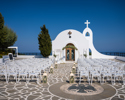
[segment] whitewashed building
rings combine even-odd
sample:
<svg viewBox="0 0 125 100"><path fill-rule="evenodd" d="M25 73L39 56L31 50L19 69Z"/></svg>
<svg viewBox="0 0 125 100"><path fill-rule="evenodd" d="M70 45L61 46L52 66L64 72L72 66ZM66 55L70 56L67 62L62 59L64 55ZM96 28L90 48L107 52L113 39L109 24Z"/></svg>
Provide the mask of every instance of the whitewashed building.
<svg viewBox="0 0 125 100"><path fill-rule="evenodd" d="M65 30L58 34L56 38L52 42L52 55L56 55L56 58L58 61L60 63L68 61L75 61L75 63L80 56L85 56L86 54L87 58L114 58L114 56L110 56L104 55L98 52L95 48L93 44L93 34L92 30L88 27L88 24L90 24L90 22L88 22L88 20L84 23L86 24L86 28L82 31L84 32L82 33L76 30L72 29ZM91 52L91 55L89 55L89 52Z"/></svg>

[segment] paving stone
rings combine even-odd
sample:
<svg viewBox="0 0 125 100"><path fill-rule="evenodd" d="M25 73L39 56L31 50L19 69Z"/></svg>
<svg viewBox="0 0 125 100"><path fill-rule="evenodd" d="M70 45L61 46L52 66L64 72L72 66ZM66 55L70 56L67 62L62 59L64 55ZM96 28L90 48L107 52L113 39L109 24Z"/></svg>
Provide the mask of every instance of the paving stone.
<svg viewBox="0 0 125 100"><path fill-rule="evenodd" d="M18 85L15 87L19 88L18 87L20 88L25 86L21 84L22 85Z"/></svg>
<svg viewBox="0 0 125 100"><path fill-rule="evenodd" d="M28 90L28 92L33 92L38 90L36 89L32 89Z"/></svg>
<svg viewBox="0 0 125 100"><path fill-rule="evenodd" d="M5 92L1 92L1 94L6 95L7 95L9 94ZM1 91L1 90L0 89L0 91Z"/></svg>
<svg viewBox="0 0 125 100"><path fill-rule="evenodd" d="M37 96L32 95L28 96L27 100L32 100L38 97L38 96Z"/></svg>
<svg viewBox="0 0 125 100"><path fill-rule="evenodd" d="M58 100L60 98L56 97L53 97L52 100Z"/></svg>
<svg viewBox="0 0 125 100"><path fill-rule="evenodd" d="M17 90L20 90L18 91L25 89L22 87L18 87Z"/></svg>
<svg viewBox="0 0 125 100"><path fill-rule="evenodd" d="M31 95L30 94L30 92L26 93L23 93L20 95L25 96Z"/></svg>
<svg viewBox="0 0 125 100"><path fill-rule="evenodd" d="M125 94L124 95L120 95L120 98L123 99L125 99L125 98L124 98Z"/></svg>
<svg viewBox="0 0 125 100"><path fill-rule="evenodd" d="M2 97L0 97L0 100L8 100L8 98Z"/></svg>
<svg viewBox="0 0 125 100"><path fill-rule="evenodd" d="M27 90L21 90L22 93L27 93L29 91Z"/></svg>
<svg viewBox="0 0 125 100"><path fill-rule="evenodd" d="M26 85L30 88L36 87L33 85Z"/></svg>
<svg viewBox="0 0 125 100"><path fill-rule="evenodd" d="M43 88L48 88L48 84L46 83L44 83L43 86Z"/></svg>
<svg viewBox="0 0 125 100"><path fill-rule="evenodd" d="M121 88L120 84L119 86L113 86L117 89Z"/></svg>
<svg viewBox="0 0 125 100"><path fill-rule="evenodd" d="M32 95L39 95L40 97L41 93L35 93Z"/></svg>
<svg viewBox="0 0 125 100"><path fill-rule="evenodd" d="M2 86L3 87L6 85L0 85L0 90Z"/></svg>
<svg viewBox="0 0 125 100"><path fill-rule="evenodd" d="M110 100L125 100L118 97L114 97Z"/></svg>
<svg viewBox="0 0 125 100"><path fill-rule="evenodd" d="M20 96L17 95L13 96L8 96L15 99L17 98L20 99L22 97Z"/></svg>
<svg viewBox="0 0 125 100"><path fill-rule="evenodd" d="M39 89L36 91L41 92L45 89Z"/></svg>
<svg viewBox="0 0 125 100"><path fill-rule="evenodd" d="M50 83L48 84L53 85L55 83Z"/></svg>
<svg viewBox="0 0 125 100"><path fill-rule="evenodd" d="M25 100L25 98L20 98L20 100Z"/></svg>
<svg viewBox="0 0 125 100"><path fill-rule="evenodd" d="M5 91L6 88L0 88L0 92L3 91Z"/></svg>
<svg viewBox="0 0 125 100"><path fill-rule="evenodd" d="M42 94L51 95L49 92L42 92Z"/></svg>
<svg viewBox="0 0 125 100"><path fill-rule="evenodd" d="M20 93L14 93L16 94L11 93L11 95L10 93L8 97L19 96L22 94Z"/></svg>
<svg viewBox="0 0 125 100"><path fill-rule="evenodd" d="M62 100L66 100L64 99L59 99Z"/></svg>
<svg viewBox="0 0 125 100"><path fill-rule="evenodd" d="M14 85L9 85L7 86L5 87L7 88L14 88Z"/></svg>
<svg viewBox="0 0 125 100"><path fill-rule="evenodd" d="M48 91L47 87L46 89L45 87L44 91Z"/></svg>
<svg viewBox="0 0 125 100"><path fill-rule="evenodd" d="M40 98L37 98L39 99L35 99L38 100L44 100Z"/></svg>
<svg viewBox="0 0 125 100"><path fill-rule="evenodd" d="M121 90L125 91L125 88L121 89Z"/></svg>
<svg viewBox="0 0 125 100"><path fill-rule="evenodd" d="M48 100L50 100L51 96L46 96L48 97L44 97L43 99Z"/></svg>
<svg viewBox="0 0 125 100"><path fill-rule="evenodd" d="M35 91L41 93L43 91L40 90Z"/></svg>
<svg viewBox="0 0 125 100"><path fill-rule="evenodd" d="M9 90L6 91L9 93L14 93L18 91L14 89L13 89Z"/></svg>

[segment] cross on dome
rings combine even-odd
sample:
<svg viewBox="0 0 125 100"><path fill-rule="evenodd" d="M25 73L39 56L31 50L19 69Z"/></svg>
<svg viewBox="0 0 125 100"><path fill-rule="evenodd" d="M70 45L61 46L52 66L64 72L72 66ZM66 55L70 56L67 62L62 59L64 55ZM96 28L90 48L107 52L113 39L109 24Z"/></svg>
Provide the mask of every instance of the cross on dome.
<svg viewBox="0 0 125 100"><path fill-rule="evenodd" d="M90 24L90 21L89 23L87 19L85 23L87 26L88 29L88 24Z"/></svg>

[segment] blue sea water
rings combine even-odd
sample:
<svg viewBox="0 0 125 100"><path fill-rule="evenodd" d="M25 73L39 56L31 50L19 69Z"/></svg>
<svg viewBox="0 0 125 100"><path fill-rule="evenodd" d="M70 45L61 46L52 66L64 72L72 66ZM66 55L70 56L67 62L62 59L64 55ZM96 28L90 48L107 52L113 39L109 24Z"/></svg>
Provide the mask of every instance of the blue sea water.
<svg viewBox="0 0 125 100"><path fill-rule="evenodd" d="M41 55L41 53L39 52L18 52L22 55ZM52 53L49 54L52 55Z"/></svg>
<svg viewBox="0 0 125 100"><path fill-rule="evenodd" d="M106 55L111 55L114 56L112 55L119 56L124 56L125 58L125 52L99 52ZM25 55L41 55L41 53L39 52L20 52L20 54ZM52 52L49 54L52 55Z"/></svg>

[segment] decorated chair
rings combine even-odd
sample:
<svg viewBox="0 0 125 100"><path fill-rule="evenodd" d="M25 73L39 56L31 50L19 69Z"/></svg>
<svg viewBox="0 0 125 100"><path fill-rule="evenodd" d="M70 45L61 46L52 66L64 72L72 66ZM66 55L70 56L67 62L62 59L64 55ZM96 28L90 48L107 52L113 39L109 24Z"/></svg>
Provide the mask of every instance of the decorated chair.
<svg viewBox="0 0 125 100"><path fill-rule="evenodd" d="M12 53L10 53L8 54L9 58L9 61L14 61L14 58Z"/></svg>

